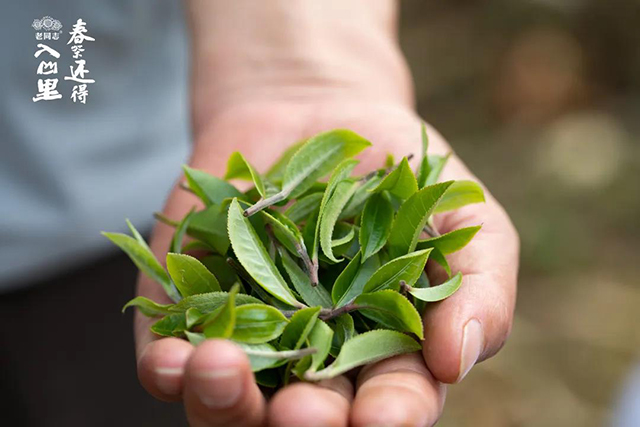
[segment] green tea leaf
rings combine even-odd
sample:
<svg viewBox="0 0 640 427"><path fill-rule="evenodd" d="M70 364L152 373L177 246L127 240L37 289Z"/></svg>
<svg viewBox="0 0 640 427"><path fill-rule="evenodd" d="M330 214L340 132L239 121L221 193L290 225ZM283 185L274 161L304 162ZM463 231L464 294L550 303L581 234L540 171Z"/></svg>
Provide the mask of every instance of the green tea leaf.
<svg viewBox="0 0 640 427"><path fill-rule="evenodd" d="M124 234L103 232L102 234L123 250L140 270L150 278L160 284L171 299L176 302L182 299L180 295L167 274L147 245L142 243L137 239Z"/></svg>
<svg viewBox="0 0 640 427"><path fill-rule="evenodd" d="M283 212L293 223L298 223L309 217L313 211L317 210L320 203L323 197L323 193L312 193L296 201Z"/></svg>
<svg viewBox="0 0 640 427"><path fill-rule="evenodd" d="M451 155L450 153L444 156L436 155L432 155L427 157L429 165L429 172L425 184L426 186L435 184L438 180L443 169Z"/></svg>
<svg viewBox="0 0 640 427"><path fill-rule="evenodd" d="M163 336L173 336L180 337L186 329L186 318L184 312L179 314L174 314L168 315L164 317L155 323L150 327L151 331L158 335Z"/></svg>
<svg viewBox="0 0 640 427"><path fill-rule="evenodd" d="M227 292L210 292L210 293L194 295L185 298L170 308L170 311L174 313L183 313L190 308L194 307L198 309L201 313L206 314L210 313L221 307L227 302L228 294ZM239 294L235 298L235 302L236 306L248 304L264 304L263 302L256 298L249 295Z"/></svg>
<svg viewBox="0 0 640 427"><path fill-rule="evenodd" d="M292 145L285 150L281 156L270 168L265 175L269 180L274 181L281 181L284 176L285 171L288 164L290 160L300 148L307 140L303 140Z"/></svg>
<svg viewBox="0 0 640 427"><path fill-rule="evenodd" d="M194 326L200 323L200 322L205 315L203 315L200 311L195 308L189 308L185 313L186 325L186 329L190 329Z"/></svg>
<svg viewBox="0 0 640 427"><path fill-rule="evenodd" d="M129 307L137 307L141 313L148 317L152 317L164 315L171 313L170 309L174 304L159 304L147 298L140 296L138 296L129 301L122 309L123 313Z"/></svg>
<svg viewBox="0 0 640 427"><path fill-rule="evenodd" d="M221 291L220 286L216 278L202 263L192 256L181 254L168 253L166 259L167 269L173 281L183 297L210 292Z"/></svg>
<svg viewBox="0 0 640 427"><path fill-rule="evenodd" d="M296 198L312 186L315 181L331 172L340 162L347 158L353 157L372 144L355 133L348 130L340 129L319 134L309 139L291 158L286 168L282 186L285 193L289 193L290 198Z"/></svg>
<svg viewBox="0 0 640 427"><path fill-rule="evenodd" d="M232 247L240 263L259 285L279 300L295 307L301 306L294 296L276 267L248 219L243 216L243 210L235 198L229 207L228 222L228 231Z"/></svg>
<svg viewBox="0 0 640 427"><path fill-rule="evenodd" d="M371 277L364 286L363 292L374 292L386 289L391 289L398 292L400 286L400 281L404 281L408 286L412 286L418 279L423 271L430 253L432 249L427 249L410 253L401 257L393 259L378 269Z"/></svg>
<svg viewBox="0 0 640 427"><path fill-rule="evenodd" d="M265 184L262 177L240 152L234 152L230 157L227 164L227 170L224 178L227 180L232 179L240 179L253 181L254 185L261 197L266 197Z"/></svg>
<svg viewBox="0 0 640 427"><path fill-rule="evenodd" d="M280 340L280 346L284 349L296 350L300 349L307 339L317 319L321 309L321 307L311 307L299 310L291 317L289 322L285 327Z"/></svg>
<svg viewBox="0 0 640 427"><path fill-rule="evenodd" d="M418 191L418 185L416 178L411 169L408 162L408 158L404 157L398 167L385 177L373 191L376 192L381 192L386 190L403 200L405 200Z"/></svg>
<svg viewBox="0 0 640 427"><path fill-rule="evenodd" d="M354 304L359 307L358 311L366 317L375 321L384 327L406 332L410 332L416 334L420 339L424 339L422 321L420 316L416 309L406 298L395 291L389 289L372 293L365 293L359 296L355 299Z"/></svg>
<svg viewBox="0 0 640 427"><path fill-rule="evenodd" d="M220 206L224 199L236 197L242 198L243 194L232 185L225 181L201 170L193 169L185 165L183 169L190 189L208 206L215 204Z"/></svg>
<svg viewBox="0 0 640 427"><path fill-rule="evenodd" d="M348 314L344 314L331 321L330 326L334 333L331 346L330 354L335 357L338 355L343 344L355 336L356 334L354 321L351 315Z"/></svg>
<svg viewBox="0 0 640 427"><path fill-rule="evenodd" d="M330 352L334 332L326 323L319 319L314 324L312 329L308 337L309 347L317 349L317 352L311 356L311 363L309 367L313 372L320 368Z"/></svg>
<svg viewBox="0 0 640 427"><path fill-rule="evenodd" d="M205 209L194 213L192 215L187 228L187 233L192 237L206 243L221 255L226 255L230 244L228 235L226 230L227 220L227 209L217 205L211 205Z"/></svg>
<svg viewBox="0 0 640 427"><path fill-rule="evenodd" d="M459 229L439 236L419 241L417 245L417 249L422 249L433 248L431 257L446 270L449 275L451 275L451 271L448 263L444 255L456 252L466 246L481 228L481 226L473 226Z"/></svg>
<svg viewBox="0 0 640 427"><path fill-rule="evenodd" d="M185 334L187 338L192 345L197 346L199 345L206 340L206 338L204 334L195 332L188 331L184 331Z"/></svg>
<svg viewBox="0 0 640 427"><path fill-rule="evenodd" d="M332 305L331 297L328 291L320 284L312 287L309 275L302 270L295 261L290 257L288 253L284 251L280 251L283 266L291 281L296 291L301 297L304 302L310 306L321 306L329 309Z"/></svg>
<svg viewBox="0 0 640 427"><path fill-rule="evenodd" d="M412 288L409 292L416 298L428 302L434 302L442 300L449 297L459 289L462 283L462 275L460 272L440 285L427 288Z"/></svg>
<svg viewBox="0 0 640 427"><path fill-rule="evenodd" d="M182 246L185 234L187 233L187 229L190 221L194 212L193 207L188 214L180 221L174 232L171 243L170 248L170 252L176 253L178 254L182 253Z"/></svg>
<svg viewBox="0 0 640 427"><path fill-rule="evenodd" d="M331 242L331 247L334 248L339 247L345 245L353 240L355 236L355 227L350 224L346 223L337 223L334 229L333 238Z"/></svg>
<svg viewBox="0 0 640 427"><path fill-rule="evenodd" d="M442 253L446 255L447 254L453 253L465 247L472 239L480 229L482 226L473 226L459 229L443 234L439 236L419 241L417 246L419 249L436 248Z"/></svg>
<svg viewBox="0 0 640 427"><path fill-rule="evenodd" d="M357 336L346 342L342 347L340 353L333 363L323 370L316 372L308 372L304 375L308 380L315 381L332 378L342 374L356 367L376 362L391 357L402 354L419 351L421 348L420 344L410 337L399 332L388 330L375 330Z"/></svg>
<svg viewBox="0 0 640 427"><path fill-rule="evenodd" d="M356 160L348 159L341 162L332 173L323 194L318 211L318 215L316 219L315 228L315 233L313 236L313 242L311 248L311 257L314 261L317 261L318 255L318 243L320 238L321 228L321 221L325 213L326 207L340 184L347 179L358 162Z"/></svg>
<svg viewBox="0 0 640 427"><path fill-rule="evenodd" d="M215 275L223 291L229 291L236 282L240 281L234 269L229 265L224 257L217 255L204 256L200 261L207 269Z"/></svg>
<svg viewBox="0 0 640 427"><path fill-rule="evenodd" d="M372 193L372 189L376 187L381 180L380 176L374 176L367 180L358 187L349 201L339 216L339 220L342 220L355 217L362 211L362 208L366 202L374 193Z"/></svg>
<svg viewBox="0 0 640 427"><path fill-rule="evenodd" d="M229 293L227 299L226 303L215 311L209 314L203 321L202 325L204 335L208 338L230 338L234 331L236 320L236 308L235 297L239 290L239 286L235 285Z"/></svg>
<svg viewBox="0 0 640 427"><path fill-rule="evenodd" d="M292 350L279 351L273 346L267 343L255 344L237 343L245 352L249 358L252 367L252 371L256 372L281 366L290 360L300 359L308 355L313 353L314 349L307 349L291 351Z"/></svg>
<svg viewBox="0 0 640 427"><path fill-rule="evenodd" d="M306 254L306 250L301 233L293 222L285 216L275 211L267 212L267 209L260 212L266 224L269 224L277 240L284 245L289 252L299 257L303 248ZM300 253L298 250L300 247Z"/></svg>
<svg viewBox="0 0 640 427"><path fill-rule="evenodd" d="M484 192L481 186L472 181L455 181L447 190L435 209L435 213L442 213L460 208L469 204L480 203L485 201Z"/></svg>
<svg viewBox="0 0 640 427"><path fill-rule="evenodd" d="M388 240L389 253L392 258L401 256L413 251L417 244L420 235L429 217L447 189L452 185L451 181L423 188L415 193L401 205L392 227L392 231Z"/></svg>
<svg viewBox="0 0 640 427"><path fill-rule="evenodd" d="M369 279L380 266L379 257L375 255L371 257L363 263L361 263L361 252L359 252L349 263L335 281L332 291L332 299L337 307L342 307L350 302L362 293L364 286Z"/></svg>
<svg viewBox="0 0 640 427"><path fill-rule="evenodd" d="M231 340L247 343L265 343L277 338L281 335L288 321L284 315L279 310L274 307L262 304L246 304L236 308L236 323Z"/></svg>
<svg viewBox="0 0 640 427"><path fill-rule="evenodd" d="M393 221L394 212L393 207L387 197L382 193L375 194L366 202L362 216L359 239L362 252L362 263L371 256L379 251L386 243L390 233Z"/></svg>
<svg viewBox="0 0 640 427"><path fill-rule="evenodd" d="M334 228L340 213L355 190L357 184L347 181L341 181L336 187L333 193L327 203L321 211L319 238L321 247L325 256L334 262L341 262L333 254L332 245L331 245Z"/></svg>

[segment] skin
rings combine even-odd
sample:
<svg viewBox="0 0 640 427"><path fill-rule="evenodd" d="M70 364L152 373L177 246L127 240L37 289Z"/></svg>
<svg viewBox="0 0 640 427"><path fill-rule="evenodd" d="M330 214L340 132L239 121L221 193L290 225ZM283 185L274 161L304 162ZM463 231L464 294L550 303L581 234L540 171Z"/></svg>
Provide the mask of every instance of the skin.
<svg viewBox="0 0 640 427"><path fill-rule="evenodd" d="M360 156L359 172L380 167L389 151L398 157L421 153L420 119L414 112L410 75L395 42L395 4L391 1L326 1L320 5L302 0L284 2L241 2L192 1L188 5L193 44L192 102L194 145L190 165L223 176L230 153L240 151L262 172L286 149L287 145L330 128L350 128L375 144ZM459 382L473 365L492 356L501 348L510 331L516 295L519 244L517 233L501 206L486 188L487 202L435 216L436 226L443 233L462 227L483 224L482 230L465 249L448 257L452 270L464 273L462 289L445 301L429 305L425 317L425 339L422 353L399 356L363 368L354 378L340 377L317 384L295 383L281 389L267 402L256 385L246 355L232 343L222 340L210 340L195 348L183 339L155 337L148 329L153 320L136 313L135 328L139 379L148 392L162 401L183 401L191 426L306 426L435 425L444 405L447 384ZM163 212L170 218L180 218L199 203L193 195L175 188L170 194ZM163 260L174 230L158 223L151 238L151 249ZM454 153L440 179L466 179L477 180ZM160 302L168 300L160 286L141 275L138 285L139 294ZM431 153L445 154L453 150L434 128L428 127ZM305 34L316 48L301 50L293 35ZM430 264L428 273L435 284L444 281L444 271ZM338 17L352 19L349 27L340 26ZM476 340L464 341L465 331L475 334Z"/></svg>

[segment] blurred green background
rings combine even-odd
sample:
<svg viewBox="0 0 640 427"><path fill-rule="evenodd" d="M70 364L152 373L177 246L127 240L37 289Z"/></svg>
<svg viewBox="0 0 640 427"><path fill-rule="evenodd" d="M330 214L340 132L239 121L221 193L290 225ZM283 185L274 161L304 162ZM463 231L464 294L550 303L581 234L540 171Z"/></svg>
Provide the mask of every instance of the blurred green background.
<svg viewBox="0 0 640 427"><path fill-rule="evenodd" d="M640 2L632 0L506 0L474 1L402 2L401 43L415 79L419 112L447 137L457 152L509 210L522 239L521 272L515 323L510 340L498 356L478 366L462 384L451 387L441 426L607 426L625 380L640 358L640 142Z"/></svg>

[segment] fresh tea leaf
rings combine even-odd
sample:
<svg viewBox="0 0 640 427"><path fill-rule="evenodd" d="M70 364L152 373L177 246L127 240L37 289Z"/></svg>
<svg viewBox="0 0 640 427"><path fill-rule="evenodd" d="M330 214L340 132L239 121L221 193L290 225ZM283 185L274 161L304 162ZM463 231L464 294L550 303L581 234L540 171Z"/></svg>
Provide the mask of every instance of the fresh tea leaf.
<svg viewBox="0 0 640 427"><path fill-rule="evenodd" d="M365 181L356 189L353 195L339 216L339 220L349 219L355 217L360 214L364 205L369 198L373 195L372 190L378 185L382 178L376 175Z"/></svg>
<svg viewBox="0 0 640 427"><path fill-rule="evenodd" d="M441 253L446 255L457 251L465 247L472 239L480 229L482 226L473 226L459 229L443 234L439 236L419 241L418 244L418 249L437 248Z"/></svg>
<svg viewBox="0 0 640 427"><path fill-rule="evenodd" d="M379 251L386 243L390 233L393 221L394 212L393 207L387 197L382 193L376 193L366 202L362 216L359 238L362 254L362 263L371 256Z"/></svg>
<svg viewBox="0 0 640 427"><path fill-rule="evenodd" d="M172 336L178 337L182 335L186 329L186 318L184 313L180 313L178 314L174 314L168 315L164 317L155 323L151 327L151 331L158 335L171 337Z"/></svg>
<svg viewBox="0 0 640 427"><path fill-rule="evenodd" d="M335 303L335 307L342 307L350 302L362 293L365 284L378 268L380 264L378 256L374 255L363 263L361 263L361 252L359 252L349 263L335 281L332 291L332 299Z"/></svg>
<svg viewBox="0 0 640 427"><path fill-rule="evenodd" d="M429 164L429 172L426 179L425 185L427 186L435 184L438 180L445 165L450 157L450 153L444 156L436 155L428 156L427 160Z"/></svg>
<svg viewBox="0 0 640 427"><path fill-rule="evenodd" d="M227 170L225 176L225 180L234 179L240 179L253 181L254 185L261 197L266 197L265 184L262 177L240 152L234 152L230 157L227 164Z"/></svg>
<svg viewBox="0 0 640 427"><path fill-rule="evenodd" d="M236 320L236 308L235 297L239 290L239 286L236 284L228 294L226 303L215 311L211 313L203 320L202 327L204 335L208 338L230 338L234 331Z"/></svg>
<svg viewBox="0 0 640 427"><path fill-rule="evenodd" d="M137 307L141 313L148 317L152 317L164 315L171 313L170 309L174 304L159 304L147 298L140 296L138 296L129 301L122 309L122 313L129 307Z"/></svg>
<svg viewBox="0 0 640 427"><path fill-rule="evenodd" d="M307 349L291 351L292 350L279 351L273 346L267 343L255 344L237 343L246 353L250 360L253 372L261 371L262 370L281 366L288 361L300 359L313 353L314 349Z"/></svg>
<svg viewBox="0 0 640 427"><path fill-rule="evenodd" d="M178 254L182 253L182 248L184 237L187 232L188 227L194 211L192 208L191 210L179 223L174 232L171 243L170 248L170 252L176 253Z"/></svg>
<svg viewBox="0 0 640 427"><path fill-rule="evenodd" d="M339 354L341 347L348 341L356 335L354 320L352 316L348 314L344 314L330 321L330 326L334 333L332 340L330 354L335 357Z"/></svg>
<svg viewBox="0 0 640 427"><path fill-rule="evenodd" d="M285 327L280 340L280 346L284 349L296 350L300 349L307 339L317 319L321 309L321 307L311 307L299 310L291 317L289 322Z"/></svg>
<svg viewBox="0 0 640 427"><path fill-rule="evenodd" d="M375 321L384 327L401 331L415 333L420 339L424 339L422 321L420 316L416 309L406 298L395 291L389 289L372 293L365 293L359 296L354 300L354 304L359 307L358 311L366 317Z"/></svg>
<svg viewBox="0 0 640 427"><path fill-rule="evenodd" d="M340 353L333 363L323 370L314 373L309 371L305 376L308 380L315 381L332 378L342 374L356 367L376 362L391 357L402 354L419 351L421 348L420 344L410 337L399 332L388 330L375 330L357 336L346 342L342 347Z"/></svg>
<svg viewBox="0 0 640 427"><path fill-rule="evenodd" d="M217 279L202 263L192 256L181 254L168 253L166 259L167 269L173 281L183 297L210 292L221 291L221 289Z"/></svg>
<svg viewBox="0 0 640 427"><path fill-rule="evenodd" d="M220 206L224 199L236 197L242 198L243 194L232 185L225 181L201 170L193 169L185 165L183 169L190 189L208 206L215 204Z"/></svg>
<svg viewBox="0 0 640 427"><path fill-rule="evenodd" d="M166 293L175 303L181 299L180 295L167 274L147 245L142 243L134 238L124 234L103 232L102 234L108 238L125 252L138 268L141 271L150 278L160 284L161 284Z"/></svg>
<svg viewBox="0 0 640 427"><path fill-rule="evenodd" d="M202 319L205 315L203 315L200 311L195 308L189 308L185 313L186 327L187 331L188 329L192 329L195 325L199 324Z"/></svg>
<svg viewBox="0 0 640 427"><path fill-rule="evenodd" d="M330 352L334 332L326 323L319 319L315 323L308 337L309 347L316 348L317 352L311 356L311 363L309 367L313 372L320 368Z"/></svg>
<svg viewBox="0 0 640 427"><path fill-rule="evenodd" d="M332 244L332 239L334 228L340 213L355 190L357 184L347 181L341 181L336 187L333 193L327 203L321 211L319 238L321 247L325 256L334 262L341 262L333 254Z"/></svg>
<svg viewBox="0 0 640 427"><path fill-rule="evenodd" d="M236 307L236 324L231 339L235 341L254 344L259 343L265 343L277 338L281 335L288 321L284 315L277 309L271 306L260 304L249 304Z"/></svg>
<svg viewBox="0 0 640 427"><path fill-rule="evenodd" d="M388 240L389 253L392 258L401 256L413 251L416 246L421 233L429 217L447 189L452 185L452 181L437 184L423 188L414 194L402 204L395 219L390 236Z"/></svg>
<svg viewBox="0 0 640 427"><path fill-rule="evenodd" d="M318 209L318 206L323 197L323 193L312 193L296 201L283 212L293 223L298 223L308 218L312 212Z"/></svg>
<svg viewBox="0 0 640 427"><path fill-rule="evenodd" d="M396 291L400 290L400 281L404 281L408 286L412 286L418 279L423 271L430 253L432 249L427 249L414 252L394 259L385 264L374 273L364 286L363 292L374 292L389 289Z"/></svg>
<svg viewBox="0 0 640 427"><path fill-rule="evenodd" d="M221 307L227 302L228 294L227 292L210 292L210 293L188 296L170 308L171 313L183 313L190 308L197 308L201 313L206 314L210 313ZM249 295L239 294L235 298L235 305L238 306L248 304L264 304L262 301Z"/></svg>
<svg viewBox="0 0 640 427"><path fill-rule="evenodd" d="M230 244L228 235L226 230L227 220L227 209L221 206L215 205L211 205L203 210L195 212L192 215L187 228L187 233L194 238L203 241L221 255L226 255Z"/></svg>
<svg viewBox="0 0 640 427"><path fill-rule="evenodd" d="M409 292L416 298L428 302L436 302L447 298L455 293L460 287L462 283L462 275L460 272L445 282L443 284L427 288L412 288Z"/></svg>
<svg viewBox="0 0 640 427"><path fill-rule="evenodd" d="M442 213L460 208L469 204L480 203L485 202L484 192L481 186L472 181L455 181L447 190L435 209L435 213Z"/></svg>
<svg viewBox="0 0 640 427"><path fill-rule="evenodd" d="M197 346L199 345L206 340L206 338L204 334L195 332L188 331L184 331L185 334L187 338L192 345Z"/></svg>
<svg viewBox="0 0 640 427"><path fill-rule="evenodd" d="M283 179L286 168L290 160L300 148L307 140L304 140L299 142L292 145L285 150L281 156L270 168L265 175L269 180L274 181L280 181Z"/></svg>
<svg viewBox="0 0 640 427"><path fill-rule="evenodd" d="M308 274L303 271L294 260L290 257L288 253L284 251L280 251L283 266L291 281L296 291L301 297L304 302L310 306L321 306L329 309L332 305L331 296L321 283L313 287Z"/></svg>
<svg viewBox="0 0 640 427"><path fill-rule="evenodd" d="M272 295L281 301L295 307L302 306L296 299L270 257L248 219L244 217L242 209L235 198L229 207L228 222L228 231L232 247L240 263L259 285Z"/></svg>
<svg viewBox="0 0 640 427"><path fill-rule="evenodd" d="M372 144L355 133L344 129L340 129L319 134L309 139L291 158L286 168L282 186L283 192L288 193L292 199L302 194L312 186L314 182L331 172L341 161L354 156Z"/></svg>
<svg viewBox="0 0 640 427"><path fill-rule="evenodd" d="M398 167L385 177L373 191L376 192L388 191L392 194L403 200L405 200L418 191L418 185L416 178L411 169L408 162L408 158L404 157Z"/></svg>

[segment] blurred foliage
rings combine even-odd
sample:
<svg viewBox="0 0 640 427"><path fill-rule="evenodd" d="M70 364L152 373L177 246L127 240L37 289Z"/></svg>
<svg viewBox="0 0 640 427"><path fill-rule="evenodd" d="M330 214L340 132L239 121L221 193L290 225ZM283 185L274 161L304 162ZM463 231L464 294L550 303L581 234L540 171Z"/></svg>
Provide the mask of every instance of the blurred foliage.
<svg viewBox="0 0 640 427"><path fill-rule="evenodd" d="M447 137L455 149L510 212L522 238L521 275L516 318L510 342L498 356L476 368L463 384L451 387L442 426L596 426L606 424L622 383L639 357L640 289L638 285L640 236L640 120L640 2L624 0L490 0L486 1L402 2L401 43L415 79L418 111Z"/></svg>

